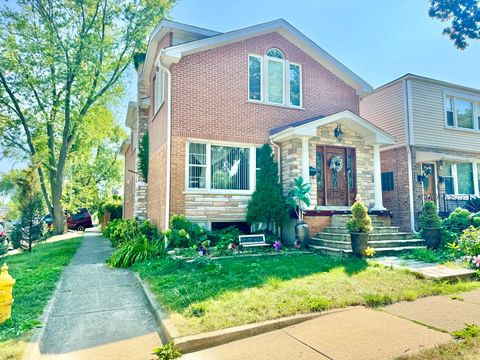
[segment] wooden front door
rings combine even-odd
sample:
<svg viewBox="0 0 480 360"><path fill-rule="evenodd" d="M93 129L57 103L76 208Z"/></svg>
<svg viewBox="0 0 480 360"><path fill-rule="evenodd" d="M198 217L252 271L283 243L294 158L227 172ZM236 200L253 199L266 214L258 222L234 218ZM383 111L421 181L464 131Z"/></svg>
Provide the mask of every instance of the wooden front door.
<svg viewBox="0 0 480 360"><path fill-rule="evenodd" d="M348 206L354 203L356 192L356 168L355 149L335 146L317 146L317 201L318 205L337 206Z"/></svg>
<svg viewBox="0 0 480 360"><path fill-rule="evenodd" d="M436 201L436 185L435 181L436 177L434 164L422 164L422 173L423 177L422 181L423 189L423 195L424 201Z"/></svg>

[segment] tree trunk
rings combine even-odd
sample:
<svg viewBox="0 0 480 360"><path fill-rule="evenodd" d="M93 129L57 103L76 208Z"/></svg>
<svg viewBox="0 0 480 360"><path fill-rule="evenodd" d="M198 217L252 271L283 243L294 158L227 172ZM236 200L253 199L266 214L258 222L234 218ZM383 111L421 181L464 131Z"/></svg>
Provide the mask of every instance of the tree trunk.
<svg viewBox="0 0 480 360"><path fill-rule="evenodd" d="M61 202L61 199L63 191L63 183L61 179L57 179L51 186L52 199L53 215L52 219L53 231L53 235L59 235L64 233L65 229L65 218Z"/></svg>

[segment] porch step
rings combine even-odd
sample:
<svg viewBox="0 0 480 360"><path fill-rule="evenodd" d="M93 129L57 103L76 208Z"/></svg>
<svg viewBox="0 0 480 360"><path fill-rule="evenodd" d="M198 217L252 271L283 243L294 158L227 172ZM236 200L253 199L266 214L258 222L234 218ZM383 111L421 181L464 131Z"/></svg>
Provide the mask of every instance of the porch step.
<svg viewBox="0 0 480 360"><path fill-rule="evenodd" d="M338 227L345 227L347 222L351 219L351 215L333 215L330 222L331 226ZM382 220L378 219L378 216L374 215L370 215L371 220L372 222L372 226L377 227L381 227L385 226L385 224Z"/></svg>
<svg viewBox="0 0 480 360"><path fill-rule="evenodd" d="M376 240L372 240L368 241L368 245L376 249L379 248L393 248L409 246L425 246L425 240L421 239L388 239ZM342 240L333 240L315 237L311 239L311 244L315 246L321 246L340 249L351 249L351 243L350 238L348 241Z"/></svg>
<svg viewBox="0 0 480 360"><path fill-rule="evenodd" d="M385 232L382 233L370 233L370 240L382 240L386 239L393 240L407 240L412 239L412 233L394 232L389 233ZM327 240L350 241L350 233L330 233L322 231L316 234L314 237Z"/></svg>
<svg viewBox="0 0 480 360"><path fill-rule="evenodd" d="M323 228L322 232L330 233L345 234L349 234L349 230L344 226L340 227L341 226L328 226L324 228ZM375 233L397 233L399 229L399 227L391 226L381 226L379 227L374 227L372 230L372 234Z"/></svg>

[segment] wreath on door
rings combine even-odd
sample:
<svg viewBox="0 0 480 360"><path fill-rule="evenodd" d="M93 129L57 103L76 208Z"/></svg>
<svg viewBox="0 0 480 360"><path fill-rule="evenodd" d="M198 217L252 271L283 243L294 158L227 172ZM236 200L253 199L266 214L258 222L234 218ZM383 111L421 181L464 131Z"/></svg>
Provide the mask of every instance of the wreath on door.
<svg viewBox="0 0 480 360"><path fill-rule="evenodd" d="M343 169L343 160L340 156L336 155L333 155L330 160L329 163L329 167L334 173L338 173L339 172Z"/></svg>

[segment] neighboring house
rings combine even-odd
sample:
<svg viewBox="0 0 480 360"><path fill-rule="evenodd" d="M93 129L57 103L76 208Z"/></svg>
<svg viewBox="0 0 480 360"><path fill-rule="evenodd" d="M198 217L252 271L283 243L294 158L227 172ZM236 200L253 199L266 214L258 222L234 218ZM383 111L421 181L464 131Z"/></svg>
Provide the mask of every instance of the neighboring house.
<svg viewBox="0 0 480 360"><path fill-rule="evenodd" d="M435 201L442 215L446 215L458 206L468 205L467 200L479 197L480 159L480 90L414 75L408 74L375 90L375 92L363 98L360 103L360 115L396 137L397 143L393 146L382 149L382 181L384 205L393 212L393 223L405 229L417 227L418 216L424 202L430 200Z"/></svg>
<svg viewBox="0 0 480 360"><path fill-rule="evenodd" d="M132 140L123 148L126 156L125 215L132 216L131 201L133 201L133 213L142 213L161 228L167 227L171 214L183 214L189 219L211 229L221 228L230 224L244 227L247 204L255 188L257 149L267 142L271 142L280 165L282 182L286 193L293 178L301 175L312 183L312 206L306 217L314 233L329 224L331 214L347 214L358 193L374 214L390 216L382 204L380 148L396 143L393 137L358 115L360 98L372 92L372 87L284 20L279 20L225 33L221 33L163 19L151 34L144 62L138 69L138 101L129 105L127 124L132 130ZM146 186L138 174L132 177L129 171L135 168L137 140L148 130L149 140L149 178ZM130 194L147 186L147 202L137 200L138 196Z"/></svg>

